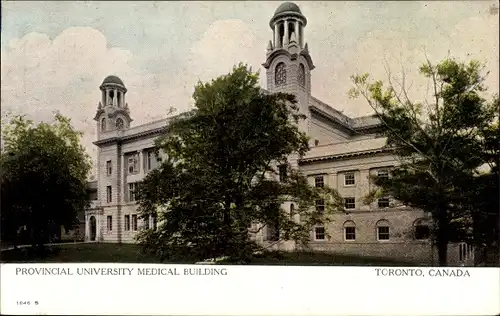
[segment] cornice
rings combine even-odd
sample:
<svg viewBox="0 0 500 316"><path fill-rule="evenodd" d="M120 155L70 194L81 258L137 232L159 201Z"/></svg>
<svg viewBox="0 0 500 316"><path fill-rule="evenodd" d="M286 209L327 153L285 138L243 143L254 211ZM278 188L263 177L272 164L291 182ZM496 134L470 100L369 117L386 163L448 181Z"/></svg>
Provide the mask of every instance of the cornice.
<svg viewBox="0 0 500 316"><path fill-rule="evenodd" d="M264 69L268 69L271 65L273 59L280 55L284 55L290 58L290 60L297 60L299 56L303 56L306 60L309 68L309 70L313 70L315 67L313 63L309 53L306 50L302 49L300 53L291 53L287 50L283 48L280 48L273 51L267 56L266 60L267 61L261 65L266 68Z"/></svg>
<svg viewBox="0 0 500 316"><path fill-rule="evenodd" d="M161 134L165 131L167 127L163 126L158 128L145 131L130 135L123 135L125 136L115 135L113 136L108 138L95 141L93 144L98 146L102 145L128 141L148 136Z"/></svg>
<svg viewBox="0 0 500 316"><path fill-rule="evenodd" d="M290 11L286 11L274 15L271 19L269 23L269 27L270 26L272 30L276 21L284 18L295 17L300 19L303 24L303 26L304 28L307 24L307 19L303 14L299 12Z"/></svg>
<svg viewBox="0 0 500 316"><path fill-rule="evenodd" d="M363 156L367 156L376 154L381 153L390 152L393 150L389 148L378 148L380 149L375 149L363 151L349 153L341 154L335 154L316 157L304 158L299 159L299 164L301 165L308 164L321 161L328 161L346 158L358 157Z"/></svg>

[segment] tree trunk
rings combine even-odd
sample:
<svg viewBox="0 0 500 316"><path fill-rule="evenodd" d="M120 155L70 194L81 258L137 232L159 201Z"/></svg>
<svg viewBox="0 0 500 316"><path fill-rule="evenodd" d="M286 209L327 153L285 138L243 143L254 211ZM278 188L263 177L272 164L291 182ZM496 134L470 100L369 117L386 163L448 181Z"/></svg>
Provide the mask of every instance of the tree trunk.
<svg viewBox="0 0 500 316"><path fill-rule="evenodd" d="M447 254L449 237L448 232L449 225L448 221L448 217L446 215L446 210L441 208L438 212L438 229L436 241L438 250L438 256L439 266L447 266L448 262Z"/></svg>
<svg viewBox="0 0 500 316"><path fill-rule="evenodd" d="M223 232L222 245L220 245L222 249L222 255L230 255L231 250L230 249L231 227L231 209L230 211L231 204L230 200L226 200L224 213L223 216Z"/></svg>
<svg viewBox="0 0 500 316"><path fill-rule="evenodd" d="M440 238L439 237L437 242L438 252L438 256L439 266L443 267L447 266L448 261L447 258L448 243L447 240L443 240Z"/></svg>

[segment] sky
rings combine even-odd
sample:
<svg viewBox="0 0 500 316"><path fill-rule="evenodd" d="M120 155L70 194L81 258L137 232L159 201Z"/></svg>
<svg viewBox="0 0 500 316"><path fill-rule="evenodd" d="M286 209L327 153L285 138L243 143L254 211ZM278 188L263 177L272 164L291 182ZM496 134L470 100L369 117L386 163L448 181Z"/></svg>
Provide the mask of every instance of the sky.
<svg viewBox="0 0 500 316"><path fill-rule="evenodd" d="M96 123L93 119L100 99L99 85L106 76L112 74L121 77L128 90L126 97L135 126L166 116L169 108L174 107L179 114L193 106L192 94L197 80L206 81L229 72L237 62L245 62L261 73L261 84L265 89L265 72L263 66L267 44L273 37L268 22L281 2L269 1L180 2L88 2L64 1L56 2L2 1L1 42L1 103L2 121L12 115L23 114L36 121L50 121L55 110L71 118L75 128L84 132L83 143L95 162L97 150L92 143L96 138ZM319 1L295 2L308 20L304 36L316 68L312 72L312 95L352 117L370 114L372 109L362 100L349 99L347 93L352 86L350 75L367 72L374 78L387 80L389 70L393 77L405 73L411 97L420 98L428 84L418 73L418 68L427 58L435 63L449 56L466 61L474 59L484 62L489 73L486 82L490 95L499 91L499 26L498 1L437 1L369 2Z"/></svg>

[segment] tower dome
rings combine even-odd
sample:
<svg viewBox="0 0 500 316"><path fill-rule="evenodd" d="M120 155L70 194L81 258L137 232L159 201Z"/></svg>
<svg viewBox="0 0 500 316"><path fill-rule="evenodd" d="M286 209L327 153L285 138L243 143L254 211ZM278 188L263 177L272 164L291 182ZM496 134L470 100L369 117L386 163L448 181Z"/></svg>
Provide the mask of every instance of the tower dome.
<svg viewBox="0 0 500 316"><path fill-rule="evenodd" d="M102 85L109 84L115 84L119 85L124 86L124 84L122 80L118 77L114 75L109 75L103 80Z"/></svg>
<svg viewBox="0 0 500 316"><path fill-rule="evenodd" d="M278 7L275 12L275 15L285 12L294 12L301 13L301 11L299 7L294 3L290 2L285 2Z"/></svg>
<svg viewBox="0 0 500 316"><path fill-rule="evenodd" d="M282 18L290 17L294 17L300 19L303 24L304 27L307 23L307 20L300 10L299 6L294 3L290 2L285 2L280 5L276 10L272 18L271 17L270 25L272 29L276 21Z"/></svg>

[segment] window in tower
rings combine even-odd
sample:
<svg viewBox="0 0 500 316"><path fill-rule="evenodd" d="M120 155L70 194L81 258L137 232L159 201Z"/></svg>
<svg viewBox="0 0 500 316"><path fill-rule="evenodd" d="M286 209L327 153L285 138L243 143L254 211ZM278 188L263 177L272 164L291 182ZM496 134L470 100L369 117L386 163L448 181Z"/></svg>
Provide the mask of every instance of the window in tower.
<svg viewBox="0 0 500 316"><path fill-rule="evenodd" d="M101 131L106 131L106 119L104 118L102 118L101 123Z"/></svg>
<svg viewBox="0 0 500 316"><path fill-rule="evenodd" d="M275 73L275 85L278 86L285 85L286 83L286 65L282 62L276 66Z"/></svg>
<svg viewBox="0 0 500 316"><path fill-rule="evenodd" d="M281 22L278 27L279 35L279 42L278 47L282 47L283 46L285 30L284 24L285 23Z"/></svg>
<svg viewBox="0 0 500 316"><path fill-rule="evenodd" d="M294 23L290 22L288 24L288 32L289 40L288 38L289 42L290 42L292 38L292 35L295 31L295 27ZM296 36L297 38L297 34L295 34Z"/></svg>
<svg viewBox="0 0 500 316"><path fill-rule="evenodd" d="M123 129L124 125L124 121L120 118L117 118L116 123L116 128L119 129Z"/></svg>
<svg viewBox="0 0 500 316"><path fill-rule="evenodd" d="M300 64L299 68L298 77L298 83L303 87L305 87L305 68L303 64Z"/></svg>
<svg viewBox="0 0 500 316"><path fill-rule="evenodd" d="M109 103L107 104L113 105L114 103L114 96L115 98L114 93L115 92L111 90L109 93Z"/></svg>

